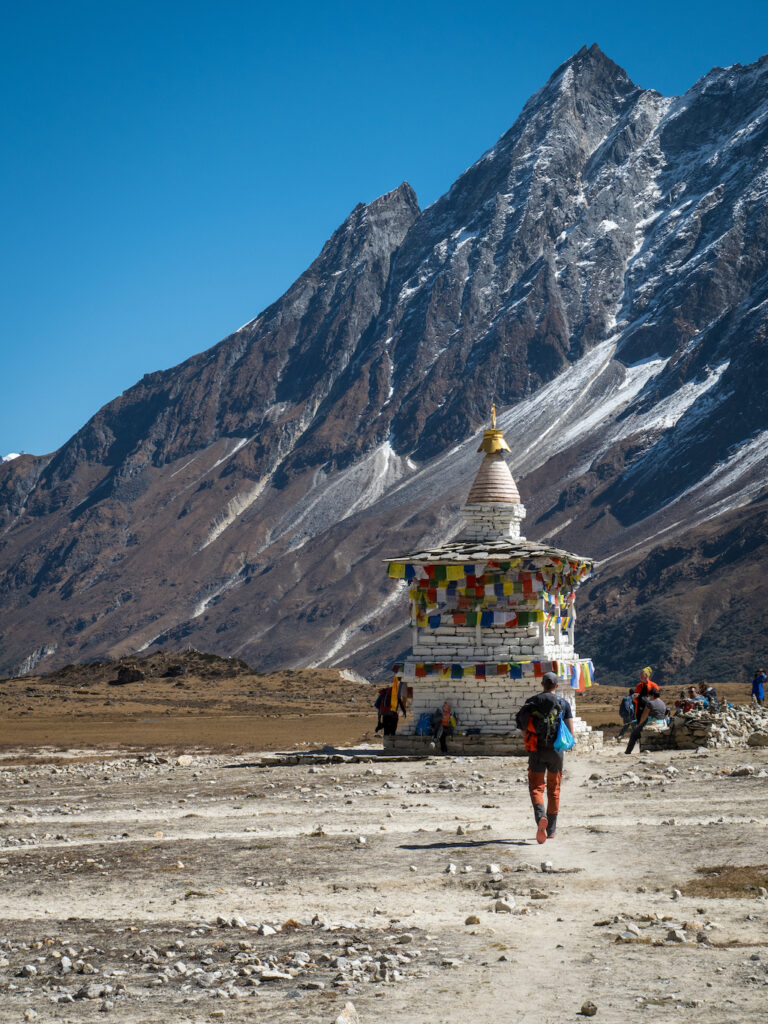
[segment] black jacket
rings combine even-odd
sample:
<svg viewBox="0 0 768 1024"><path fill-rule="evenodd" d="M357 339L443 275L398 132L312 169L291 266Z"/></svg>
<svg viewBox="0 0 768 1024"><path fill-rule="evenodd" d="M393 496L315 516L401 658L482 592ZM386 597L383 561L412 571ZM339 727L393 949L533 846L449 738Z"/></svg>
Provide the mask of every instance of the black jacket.
<svg viewBox="0 0 768 1024"><path fill-rule="evenodd" d="M545 718L555 705L566 723L572 719L572 711L568 701L552 692L545 691L527 699L516 715L516 724L521 731L525 733L532 711L537 711Z"/></svg>

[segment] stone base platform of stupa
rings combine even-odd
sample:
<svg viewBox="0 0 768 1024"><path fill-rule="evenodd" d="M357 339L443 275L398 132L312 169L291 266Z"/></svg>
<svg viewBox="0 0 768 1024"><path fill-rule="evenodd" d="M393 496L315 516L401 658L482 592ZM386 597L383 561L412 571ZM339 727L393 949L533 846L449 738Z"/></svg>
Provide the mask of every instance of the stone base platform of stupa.
<svg viewBox="0 0 768 1024"><path fill-rule="evenodd" d="M518 730L512 733L500 734L484 733L462 734L457 733L447 739L447 754L455 756L527 756L522 735ZM410 733L384 737L383 742L384 753L411 756L426 756L440 753L439 743L433 744L432 737ZM575 745L568 755L591 752L603 746L603 732L593 730L579 719L577 724Z"/></svg>

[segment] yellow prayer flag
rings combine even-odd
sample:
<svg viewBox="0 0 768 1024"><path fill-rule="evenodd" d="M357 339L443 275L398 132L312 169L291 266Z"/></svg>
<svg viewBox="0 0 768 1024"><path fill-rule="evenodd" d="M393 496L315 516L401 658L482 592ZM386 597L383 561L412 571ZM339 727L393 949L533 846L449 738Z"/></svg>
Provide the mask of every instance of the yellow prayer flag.
<svg viewBox="0 0 768 1024"><path fill-rule="evenodd" d="M388 567L388 574L391 578L398 579L405 579L405 563L391 562Z"/></svg>

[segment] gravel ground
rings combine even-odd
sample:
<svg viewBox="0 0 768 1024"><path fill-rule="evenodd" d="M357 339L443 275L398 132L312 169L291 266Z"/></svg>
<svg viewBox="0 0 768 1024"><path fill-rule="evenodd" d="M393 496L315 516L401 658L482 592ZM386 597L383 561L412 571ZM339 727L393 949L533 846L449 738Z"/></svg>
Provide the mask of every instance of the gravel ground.
<svg viewBox="0 0 768 1024"><path fill-rule="evenodd" d="M586 1001L595 1003L599 1021L754 1021L762 1017L768 992L768 905L765 882L768 754L765 750L657 753L627 757L611 744L604 751L569 760L558 837L541 848L535 843L521 759L382 760L362 747L354 758L280 759L254 755L132 755L104 752L6 752L0 760L0 1021L114 1019L123 1022L334 1022L346 1003L353 1002L361 1022L559 1022L578 1019ZM756 869L735 874L744 891L718 893L716 869L723 864ZM697 887L707 867L705 895Z"/></svg>

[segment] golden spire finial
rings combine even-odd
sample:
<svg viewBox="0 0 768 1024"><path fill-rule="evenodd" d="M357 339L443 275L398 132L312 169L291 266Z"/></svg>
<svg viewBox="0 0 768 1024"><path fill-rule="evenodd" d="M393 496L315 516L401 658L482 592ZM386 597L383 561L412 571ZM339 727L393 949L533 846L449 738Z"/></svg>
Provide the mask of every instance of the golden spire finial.
<svg viewBox="0 0 768 1024"><path fill-rule="evenodd" d="M512 452L503 435L503 431L497 427L496 408L494 403L491 404L491 428L485 430L482 442L477 452L483 451L488 455L492 455L502 451Z"/></svg>

